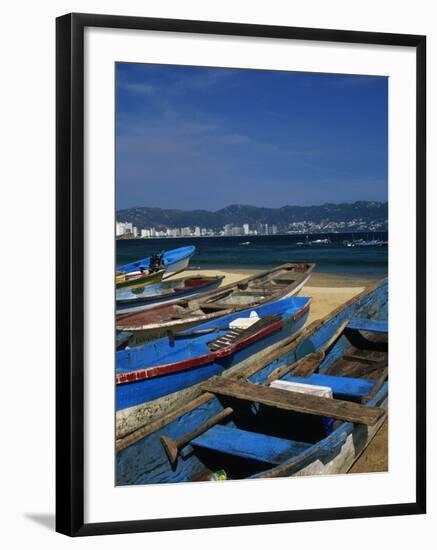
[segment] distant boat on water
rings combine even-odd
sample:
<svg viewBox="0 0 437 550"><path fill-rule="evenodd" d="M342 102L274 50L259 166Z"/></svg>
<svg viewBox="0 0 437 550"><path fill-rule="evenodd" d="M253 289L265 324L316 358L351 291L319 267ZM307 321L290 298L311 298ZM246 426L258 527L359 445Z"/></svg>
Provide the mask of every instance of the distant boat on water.
<svg viewBox="0 0 437 550"><path fill-rule="evenodd" d="M328 245L332 244L332 241L328 238L318 239L311 241L309 240L308 236L307 236L305 241L300 241L295 244L300 247L304 246L323 245Z"/></svg>
<svg viewBox="0 0 437 550"><path fill-rule="evenodd" d="M310 241L310 245L327 245L332 244L332 241L328 238L324 238L326 239L319 239L312 241Z"/></svg>
<svg viewBox="0 0 437 550"><path fill-rule="evenodd" d="M369 240L359 239L358 240L348 241L344 244L348 247L352 248L359 247L378 247L387 246L389 241L385 241L376 239Z"/></svg>
<svg viewBox="0 0 437 550"><path fill-rule="evenodd" d="M244 245L250 245L251 243L251 241L245 241L247 242L238 243L243 246Z"/></svg>

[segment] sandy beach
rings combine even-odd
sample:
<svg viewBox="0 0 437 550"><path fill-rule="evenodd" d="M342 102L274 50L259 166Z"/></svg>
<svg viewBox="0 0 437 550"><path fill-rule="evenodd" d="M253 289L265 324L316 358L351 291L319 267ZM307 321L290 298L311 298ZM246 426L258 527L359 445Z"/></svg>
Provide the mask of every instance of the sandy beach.
<svg viewBox="0 0 437 550"><path fill-rule="evenodd" d="M366 278L340 274L324 273L313 273L308 283L298 295L305 296L310 296L312 300L308 323L327 315L336 308L361 292L368 286L378 280L377 276ZM349 473L380 472L388 470L388 419L383 425L367 448L355 462ZM257 270L243 270L227 269L225 270L195 270L196 274L203 275L221 275L225 277L223 284L233 283L259 271ZM185 273L193 273L192 269Z"/></svg>

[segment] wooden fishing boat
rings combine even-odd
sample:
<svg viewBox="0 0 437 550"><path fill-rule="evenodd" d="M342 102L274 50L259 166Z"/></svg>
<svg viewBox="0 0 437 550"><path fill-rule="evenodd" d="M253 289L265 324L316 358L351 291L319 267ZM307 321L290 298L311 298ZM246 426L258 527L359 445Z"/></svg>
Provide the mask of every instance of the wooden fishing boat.
<svg viewBox="0 0 437 550"><path fill-rule="evenodd" d="M168 304L173 303L183 298L187 298L219 287L225 276L204 276L196 275L167 280L155 285L149 285L142 288L124 289L117 290L116 295L116 307L117 313L125 313L152 308L159 304Z"/></svg>
<svg viewBox="0 0 437 550"><path fill-rule="evenodd" d="M116 271L122 274L141 274L142 271L157 271L164 268L165 272L163 278L166 279L188 268L191 257L195 254L195 246L187 246L171 250L145 258L136 261L128 264L117 266Z"/></svg>
<svg viewBox="0 0 437 550"><path fill-rule="evenodd" d="M387 281L365 291L325 318L314 322L302 331L299 337L256 364L238 371L232 376L216 376L200 385L205 393L117 440L116 484L121 485L201 481L211 479L241 479L345 473L365 448L386 418L388 393L388 367Z"/></svg>
<svg viewBox="0 0 437 550"><path fill-rule="evenodd" d="M238 364L263 349L284 339L302 328L308 315L310 302L309 298L300 297L287 299L231 314L198 326L194 329L171 335L140 347L126 349L116 352L116 411L151 401L195 385Z"/></svg>
<svg viewBox="0 0 437 550"><path fill-rule="evenodd" d="M165 270L163 269L154 272L152 271L141 271L129 273L116 272L116 289L133 288L143 287L156 284L160 282L165 274Z"/></svg>
<svg viewBox="0 0 437 550"><path fill-rule="evenodd" d="M117 315L116 324L117 330L133 332L134 338L133 343L140 344L166 335L169 330L180 331L240 310L291 297L298 293L308 281L316 264L306 263L290 263L249 277L232 284L221 287L216 290L187 299L128 314Z"/></svg>

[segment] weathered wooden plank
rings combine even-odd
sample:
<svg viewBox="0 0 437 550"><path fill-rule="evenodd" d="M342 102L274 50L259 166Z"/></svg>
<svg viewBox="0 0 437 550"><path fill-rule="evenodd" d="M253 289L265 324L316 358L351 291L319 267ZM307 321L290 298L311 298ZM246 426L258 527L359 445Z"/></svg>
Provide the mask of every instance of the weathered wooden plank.
<svg viewBox="0 0 437 550"><path fill-rule="evenodd" d="M344 354L343 357L344 360L352 361L356 362L360 362L368 364L374 364L378 363L378 360L372 358L354 354Z"/></svg>
<svg viewBox="0 0 437 550"><path fill-rule="evenodd" d="M294 375L299 376L309 376L316 371L324 359L326 350L330 348L342 337L343 332L349 321L345 319L331 337L318 352L314 352L309 354L293 364L284 365L273 371L267 378L265 385L267 385L272 381L280 378L290 371L292 370Z"/></svg>
<svg viewBox="0 0 437 550"><path fill-rule="evenodd" d="M255 402L278 408L312 415L325 416L344 421L369 425L375 424L383 413L381 409L374 407L368 407L356 403L335 399L331 399L252 384L244 381L221 378L214 378L201 384L202 390L222 396L226 396L248 401Z"/></svg>
<svg viewBox="0 0 437 550"><path fill-rule="evenodd" d="M296 456L312 446L309 444L280 438L221 425L216 425L191 441L191 445L240 457L264 462L277 465L282 463L286 459Z"/></svg>
<svg viewBox="0 0 437 550"><path fill-rule="evenodd" d="M291 370L294 376L307 377L314 373L320 365L324 359L325 355L324 351L321 351L312 353L295 363Z"/></svg>
<svg viewBox="0 0 437 550"><path fill-rule="evenodd" d="M325 356L324 352L314 352L294 363L282 365L271 372L267 378L264 385L269 385L273 381L281 378L290 371L298 372L299 376L308 376L314 372L323 360Z"/></svg>

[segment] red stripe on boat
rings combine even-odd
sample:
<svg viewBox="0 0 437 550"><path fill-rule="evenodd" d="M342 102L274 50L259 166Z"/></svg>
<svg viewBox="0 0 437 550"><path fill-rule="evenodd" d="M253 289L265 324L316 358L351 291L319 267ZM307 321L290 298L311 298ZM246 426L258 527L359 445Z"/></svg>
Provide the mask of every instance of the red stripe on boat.
<svg viewBox="0 0 437 550"><path fill-rule="evenodd" d="M122 373L116 375L116 385L121 384L134 382L159 376L187 370L213 362L217 358L222 358L231 355L240 349L257 341L272 333L282 329L284 322L279 320L245 339L209 354L170 364Z"/></svg>
<svg viewBox="0 0 437 550"><path fill-rule="evenodd" d="M309 310L311 299L310 299L305 306L298 311L293 315L293 319L297 321L298 320Z"/></svg>

